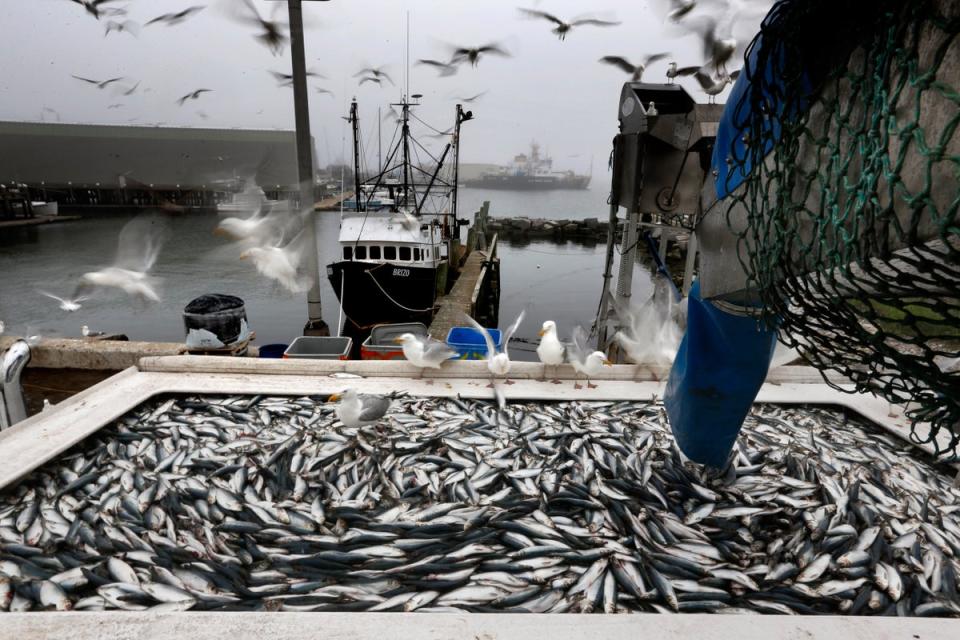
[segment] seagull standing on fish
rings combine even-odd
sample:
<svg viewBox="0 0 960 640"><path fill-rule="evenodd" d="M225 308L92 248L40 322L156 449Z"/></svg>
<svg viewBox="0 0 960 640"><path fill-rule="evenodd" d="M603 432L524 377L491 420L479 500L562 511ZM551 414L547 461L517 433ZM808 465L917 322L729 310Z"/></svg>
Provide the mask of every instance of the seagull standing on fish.
<svg viewBox="0 0 960 640"><path fill-rule="evenodd" d="M622 23L615 21L604 20L583 16L573 19L568 22L543 11L521 8L518 11L527 16L533 18L543 18L552 22L557 25L551 32L557 35L561 41L565 40L567 34L573 27L582 25L601 26L616 26Z"/></svg>
<svg viewBox="0 0 960 640"><path fill-rule="evenodd" d="M495 344L488 330L481 325L473 318L466 314L462 315L466 321L481 333L486 344L487 350L486 360L488 369L492 376L505 376L505 384L513 384L508 377L511 366L508 351L509 342L525 317L525 311L521 311L515 321L503 332L502 341L502 351L498 352ZM493 387L493 379L489 386Z"/></svg>
<svg viewBox="0 0 960 640"><path fill-rule="evenodd" d="M339 402L335 410L338 418L344 425L350 428L356 428L373 425L385 415L391 406L391 399L384 396L363 394L359 394L353 389L348 389L341 393L329 396L329 402Z"/></svg>
<svg viewBox="0 0 960 640"><path fill-rule="evenodd" d="M606 354L601 351L588 352L587 338L582 327L577 326L573 332L571 347L567 349L568 360L578 374L583 374L586 378L587 388L596 388L596 385L590 384L590 378L596 376L602 371L604 366L611 366L611 362L607 359ZM574 389L583 389L577 377L574 385Z"/></svg>
<svg viewBox="0 0 960 640"><path fill-rule="evenodd" d="M548 320L543 323L539 335L541 339L536 351L539 359L544 366L543 371L543 379L546 380L546 370L547 366L556 367L563 364L565 360L565 348L558 336L556 324L553 320ZM559 385L559 380L557 380L555 375L552 382ZM556 375L556 368L554 372Z"/></svg>
<svg viewBox="0 0 960 640"><path fill-rule="evenodd" d="M669 53L659 53L646 56L641 63L635 65L624 58L619 56L605 56L599 59L600 62L614 66L631 75L631 81L636 82L640 82L644 72L649 65L665 58L669 56Z"/></svg>
<svg viewBox="0 0 960 640"><path fill-rule="evenodd" d="M395 343L401 344L405 358L416 367L420 368L422 378L425 368L440 369L444 362L458 356L458 352L445 343L431 340L427 337L420 337L410 333L405 333L394 339Z"/></svg>

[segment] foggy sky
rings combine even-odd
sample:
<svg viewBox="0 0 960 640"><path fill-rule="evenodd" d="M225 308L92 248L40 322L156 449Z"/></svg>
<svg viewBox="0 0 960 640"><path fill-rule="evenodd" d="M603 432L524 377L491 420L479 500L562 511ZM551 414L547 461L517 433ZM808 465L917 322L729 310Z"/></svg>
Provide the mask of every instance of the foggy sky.
<svg viewBox="0 0 960 640"><path fill-rule="evenodd" d="M489 93L471 106L476 119L464 125L461 161L503 163L536 139L553 155L555 168L587 171L592 155L594 173L603 174L617 124L617 98L627 74L597 62L602 55L620 55L635 61L653 52L670 51L681 66L701 63L701 45L696 36L671 34L660 2L597 0L587 3L569 0L333 0L326 2L304 2L307 66L329 79L310 78L310 84L335 91L335 99L310 89L311 124L320 166L350 155L346 115L351 97L358 97L365 146L375 154L377 109L400 98L404 66L406 15L410 12L410 59L450 57L444 43L475 46L497 40L513 53L513 58L486 57L475 70L463 65L455 77L439 78L427 67L411 66L410 92L425 95L417 115L442 130L452 125L454 96L469 96L488 89ZM103 5L129 8L128 17L95 19L70 0L5 0L0 25L0 120L58 121L86 123L241 128L293 128L292 89L279 87L267 70L290 73L289 47L278 57L253 39L254 28L229 19L229 4L240 0L210 1L204 11L178 26L150 25L137 37L115 32L104 38L106 20L134 20L142 24L159 14L181 10L205 0L134 0ZM577 27L561 43L546 21L524 19L516 9L520 7L535 7L566 19L582 13L586 5L594 16L619 19L624 24L611 28ZM363 66L386 64L398 86L358 85L354 73ZM140 80L139 92L127 98L117 85L101 90L69 77L73 74L99 80L124 75L127 87ZM286 13L285 3L255 0L262 15ZM179 108L175 99L199 87L214 91ZM645 80L661 81L667 62L659 62L648 70ZM683 84L699 102L707 101L694 80ZM760 18L739 22L738 30L752 33ZM383 123L384 145L392 133L393 124ZM440 144L425 137L423 143L436 147Z"/></svg>

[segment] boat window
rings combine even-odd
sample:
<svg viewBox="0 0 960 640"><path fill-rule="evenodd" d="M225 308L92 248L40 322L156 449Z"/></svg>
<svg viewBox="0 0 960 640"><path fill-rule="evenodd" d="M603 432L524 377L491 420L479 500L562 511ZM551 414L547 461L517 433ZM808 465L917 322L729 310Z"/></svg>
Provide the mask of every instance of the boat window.
<svg viewBox="0 0 960 640"><path fill-rule="evenodd" d="M361 260L366 260L366 246L357 246L355 250L356 259Z"/></svg>
<svg viewBox="0 0 960 640"><path fill-rule="evenodd" d="M386 246L383 251L384 259L389 260L395 260L397 256L396 247L392 246Z"/></svg>
<svg viewBox="0 0 960 640"><path fill-rule="evenodd" d="M381 248L378 246L370 246L369 249L369 258L373 260L379 260L381 257Z"/></svg>
<svg viewBox="0 0 960 640"><path fill-rule="evenodd" d="M416 261L420 261L421 259L421 250L418 248L414 248L413 251L413 260Z"/></svg>
<svg viewBox="0 0 960 640"><path fill-rule="evenodd" d="M410 247L402 246L399 249L399 259L403 261L410 261L411 257L411 252Z"/></svg>
<svg viewBox="0 0 960 640"><path fill-rule="evenodd" d="M343 256L344 260L352 260L353 250L352 252L352 247L348 246L344 246L346 247L343 247Z"/></svg>

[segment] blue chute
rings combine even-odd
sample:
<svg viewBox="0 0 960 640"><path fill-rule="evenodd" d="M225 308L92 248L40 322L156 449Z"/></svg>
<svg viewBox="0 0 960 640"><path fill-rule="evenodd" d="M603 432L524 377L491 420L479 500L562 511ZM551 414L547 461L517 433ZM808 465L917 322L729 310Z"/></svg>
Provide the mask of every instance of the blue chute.
<svg viewBox="0 0 960 640"><path fill-rule="evenodd" d="M687 329L672 367L666 390L664 402L673 433L682 452L693 461L717 467L725 465L744 420L766 376L777 340L775 330L765 328L755 317L727 313L700 297L699 283L695 283L690 292L687 314Z"/></svg>

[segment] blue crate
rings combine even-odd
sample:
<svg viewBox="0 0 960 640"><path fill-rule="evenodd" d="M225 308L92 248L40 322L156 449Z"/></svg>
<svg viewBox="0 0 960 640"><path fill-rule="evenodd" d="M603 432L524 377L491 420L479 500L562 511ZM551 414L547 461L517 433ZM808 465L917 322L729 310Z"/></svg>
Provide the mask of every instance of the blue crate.
<svg viewBox="0 0 960 640"><path fill-rule="evenodd" d="M484 337L477 329L470 327L452 327L449 332L446 339L446 343L457 351L461 360L481 360L487 358L487 347ZM499 350L501 344L502 336L499 329L487 329Z"/></svg>

